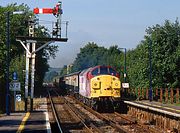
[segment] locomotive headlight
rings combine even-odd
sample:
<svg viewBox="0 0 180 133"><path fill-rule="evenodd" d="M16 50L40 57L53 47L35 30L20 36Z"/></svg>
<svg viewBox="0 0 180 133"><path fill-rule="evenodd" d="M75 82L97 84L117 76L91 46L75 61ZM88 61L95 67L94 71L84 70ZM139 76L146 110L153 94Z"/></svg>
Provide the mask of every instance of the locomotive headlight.
<svg viewBox="0 0 180 133"><path fill-rule="evenodd" d="M97 83L94 83L94 86L97 86Z"/></svg>
<svg viewBox="0 0 180 133"><path fill-rule="evenodd" d="M118 86L118 83L116 83L115 86Z"/></svg>

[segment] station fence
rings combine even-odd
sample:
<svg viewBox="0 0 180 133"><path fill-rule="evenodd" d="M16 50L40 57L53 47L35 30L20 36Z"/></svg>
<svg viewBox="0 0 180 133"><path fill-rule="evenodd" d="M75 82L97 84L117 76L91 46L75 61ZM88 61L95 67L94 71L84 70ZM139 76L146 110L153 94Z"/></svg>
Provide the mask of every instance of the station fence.
<svg viewBox="0 0 180 133"><path fill-rule="evenodd" d="M164 103L176 104L180 104L180 96L179 92L180 90L179 88L156 88L154 89L153 90L153 101L156 101ZM128 97L133 98L135 98L139 100L149 100L149 89L147 88L129 88L128 90L127 88L127 93Z"/></svg>

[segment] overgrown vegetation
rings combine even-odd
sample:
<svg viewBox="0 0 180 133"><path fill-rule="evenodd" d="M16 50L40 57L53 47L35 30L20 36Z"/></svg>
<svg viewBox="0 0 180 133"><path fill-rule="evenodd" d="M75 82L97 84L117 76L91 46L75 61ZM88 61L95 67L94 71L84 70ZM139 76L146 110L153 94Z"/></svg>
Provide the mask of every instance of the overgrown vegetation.
<svg viewBox="0 0 180 133"><path fill-rule="evenodd" d="M160 87L164 87L162 88L169 87L167 88L174 87L172 88L180 87L180 26L178 20L173 23L167 20L163 25L157 25L147 28L146 33L147 33L144 38L136 48L132 50L128 50L126 55L127 57L127 80L130 84L131 87L136 88L148 88L149 86L149 48L151 42L152 46L152 82L153 88ZM100 47L94 42L88 43L85 47L81 48L73 64L73 69L72 67L71 72L79 71L93 66L100 65L110 65L116 68L121 74L121 78L123 77L124 55L124 51L120 50L117 45L109 47L111 48ZM60 74L66 74L66 65Z"/></svg>
<svg viewBox="0 0 180 133"><path fill-rule="evenodd" d="M30 16L33 16L33 14L30 10L28 6L23 4L19 5L15 4L11 4L6 7L2 7L0 6L0 36L0 110L4 110L5 100L5 92L6 88L5 85L6 61L6 55L7 51L6 46L6 13L10 11L10 67L9 65L10 70L10 74L9 77L11 82L12 80L12 74L15 70L18 74L18 79L21 83L21 91L22 97L24 94L24 80L25 74L23 70L25 70L25 51L19 42L16 41L16 36L27 36L28 34L28 21ZM45 73L48 69L49 68L48 61L50 57L55 57L55 53L57 52L57 46L48 46L36 54L36 66L35 77L35 95L40 91L42 91L42 84ZM48 37L49 35L46 28L42 26L38 25L40 26L36 26L35 32L36 36L41 37ZM16 15L11 14L15 11L22 11L25 13L21 14L14 14ZM42 45L39 41L36 47L38 47ZM41 29L45 29L42 33Z"/></svg>

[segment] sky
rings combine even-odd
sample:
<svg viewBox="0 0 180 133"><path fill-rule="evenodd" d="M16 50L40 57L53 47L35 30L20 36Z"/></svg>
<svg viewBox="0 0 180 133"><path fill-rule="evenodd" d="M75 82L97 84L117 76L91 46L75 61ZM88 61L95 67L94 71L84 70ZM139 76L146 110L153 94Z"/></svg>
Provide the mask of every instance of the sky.
<svg viewBox="0 0 180 133"><path fill-rule="evenodd" d="M101 46L108 48L113 45L118 45L118 47L130 49L134 49L139 43L143 38L146 33L145 31L147 28L157 24L164 25L165 20L169 20L174 23L177 18L180 18L180 10L179 6L180 4L180 0L172 0L174 1L166 0L104 0L61 0L62 2L63 13L62 20L69 22L68 29L68 42L65 43L59 42L54 43L59 46L59 50L57 54L55 59L50 59L49 63L51 67L62 67L71 63L75 60L76 56L80 51L80 48L85 46L89 42L94 42ZM15 3L19 4L24 3L28 5L32 11L34 7L45 8L53 8L59 0L0 0L0 6L5 6L8 4ZM54 15L46 15L42 14L38 16L40 20L51 21L56 21ZM44 23L39 23L45 26L50 28L51 25Z"/></svg>

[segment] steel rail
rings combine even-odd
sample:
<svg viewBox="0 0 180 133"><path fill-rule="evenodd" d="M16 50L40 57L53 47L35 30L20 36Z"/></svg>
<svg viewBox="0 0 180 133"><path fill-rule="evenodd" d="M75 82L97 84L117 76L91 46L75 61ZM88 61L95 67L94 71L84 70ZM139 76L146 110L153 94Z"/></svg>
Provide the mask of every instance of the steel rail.
<svg viewBox="0 0 180 133"><path fill-rule="evenodd" d="M154 133L158 132L156 131L158 130L153 129L147 125L144 125L139 122L135 121L132 120L127 118L128 117L125 117L120 114L116 112L115 111L115 115L116 115L122 118L123 119L127 120L128 121L132 124L137 124L139 126L144 128L145 129L149 130Z"/></svg>
<svg viewBox="0 0 180 133"><path fill-rule="evenodd" d="M68 102L69 104L68 100L65 99L66 103L66 104L72 112L74 112L79 119L80 119L82 124L85 126L88 131L88 132L93 133L94 133L87 125L85 122L86 122L85 118L84 120L83 117L79 112L78 114L76 110L75 112L75 110L70 103L69 105ZM98 133L104 133L96 127L93 123L90 123L90 126L94 128Z"/></svg>
<svg viewBox="0 0 180 133"><path fill-rule="evenodd" d="M79 114L73 110L72 106L69 106L71 105L67 103L69 103L64 97L63 99L65 102L66 100L65 105L67 105L69 110L74 113L74 116L79 119L80 119L81 123L82 123L89 133L93 133L93 131L88 127L83 119L80 115L81 114ZM95 125L91 123L90 126L94 128L98 133L104 133L98 129ZM59 98L59 93L58 95L57 91L53 90L58 96ZM79 116L79 117L78 118L78 116Z"/></svg>
<svg viewBox="0 0 180 133"><path fill-rule="evenodd" d="M87 110L99 118L107 124L111 126L116 129L122 133L127 133L128 131L120 126L116 124L117 123L109 119L103 115L95 111L91 108L85 105L73 97L70 97L74 100L76 100L76 102L82 106Z"/></svg>
<svg viewBox="0 0 180 133"><path fill-rule="evenodd" d="M60 133L63 133L60 123L60 122L57 116L58 116L57 113L57 112L54 105L51 95L50 94L48 90L48 93L51 105L54 116L58 126Z"/></svg>

